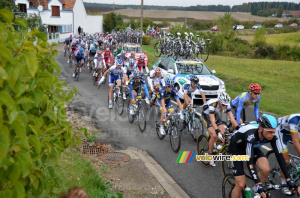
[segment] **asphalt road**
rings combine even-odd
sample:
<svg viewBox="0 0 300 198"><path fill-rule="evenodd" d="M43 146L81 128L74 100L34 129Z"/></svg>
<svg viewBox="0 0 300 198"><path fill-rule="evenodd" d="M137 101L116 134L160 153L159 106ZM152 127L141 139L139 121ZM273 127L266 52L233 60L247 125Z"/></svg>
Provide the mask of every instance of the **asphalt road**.
<svg viewBox="0 0 300 198"><path fill-rule="evenodd" d="M154 114L150 110L147 115L148 121L145 133L140 132L136 121L129 123L125 112L122 116L118 116L114 110L109 110L107 102L108 92L108 87L107 83L99 89L93 85L92 79L92 75L88 72L87 67L83 68L77 83L72 77L73 69L69 68L67 62L67 58L63 57L63 53L59 51L57 61L61 65L62 69L61 79L67 81L69 86L76 86L78 90L78 94L70 104L71 110L80 111L86 116L90 116L98 128L104 130L100 137L102 142L107 142L111 144L117 149L125 149L131 146L146 150L189 195L194 198L199 197L222 197L222 191L221 187L223 176L221 170L221 164L217 162L217 166L213 168L206 168L194 159L191 164L183 164L175 163L180 153L174 153L170 145L168 136L163 140L159 140L156 134L154 122ZM190 134L183 132L182 140L181 151L196 151L196 145L193 141ZM253 109L249 108L247 111L247 119L254 120Z"/></svg>

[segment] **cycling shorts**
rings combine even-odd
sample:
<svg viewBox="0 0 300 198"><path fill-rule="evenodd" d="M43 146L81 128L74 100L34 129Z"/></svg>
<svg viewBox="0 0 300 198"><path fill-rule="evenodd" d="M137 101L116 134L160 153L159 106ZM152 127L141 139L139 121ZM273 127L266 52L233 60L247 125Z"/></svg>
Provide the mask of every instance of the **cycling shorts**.
<svg viewBox="0 0 300 198"><path fill-rule="evenodd" d="M280 144L279 147L281 147L282 153L284 153L288 152L287 142L288 143L290 141L292 141L292 138L290 134L285 134L279 131L276 132L279 139ZM298 141L300 141L299 135L300 135L299 133L298 135Z"/></svg>
<svg viewBox="0 0 300 198"><path fill-rule="evenodd" d="M202 112L202 115L205 122L207 128L208 128L212 127L211 120L210 122L209 114L206 114ZM218 113L213 115L215 115L215 122L217 126L222 125L220 124L224 124L220 118L219 114Z"/></svg>
<svg viewBox="0 0 300 198"><path fill-rule="evenodd" d="M109 77L109 85L114 85L114 82L117 82L121 80L120 75L116 75L118 76L110 74Z"/></svg>
<svg viewBox="0 0 300 198"><path fill-rule="evenodd" d="M167 99L166 101L165 99L165 106L167 110L167 111L172 110L173 110L173 105L171 101L171 99ZM159 99L157 99L157 103L160 109L161 111L162 109L161 100Z"/></svg>
<svg viewBox="0 0 300 198"><path fill-rule="evenodd" d="M76 59L77 63L84 62L84 58L82 57L76 57Z"/></svg>

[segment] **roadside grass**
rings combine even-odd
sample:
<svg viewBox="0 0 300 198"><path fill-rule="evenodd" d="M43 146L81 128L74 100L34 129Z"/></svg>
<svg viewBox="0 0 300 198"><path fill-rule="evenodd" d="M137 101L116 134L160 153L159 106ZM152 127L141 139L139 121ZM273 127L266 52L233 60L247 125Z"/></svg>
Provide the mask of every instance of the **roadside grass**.
<svg viewBox="0 0 300 198"><path fill-rule="evenodd" d="M259 83L262 87L260 109L277 114L281 116L293 113L300 111L300 92L299 88L300 80L300 66L299 62L259 59L251 59L227 57L211 55L206 63L210 69L214 69L217 71L216 76L221 78L225 83L227 92L229 93L232 99L242 92L246 92L250 83Z"/></svg>
<svg viewBox="0 0 300 198"><path fill-rule="evenodd" d="M68 192L69 189L75 186L77 186L85 190L90 197L96 198L109 197L107 196L116 197L122 197L122 195L116 192L111 192L110 189L111 185L103 180L97 171L94 169L92 164L87 159L83 159L82 154L76 151L72 150L68 150L63 153L61 157L57 163L51 163L49 168L43 172L45 176L46 182L47 180L46 189L40 197L51 197L56 198L63 192ZM55 173L51 172L55 170Z"/></svg>
<svg viewBox="0 0 300 198"><path fill-rule="evenodd" d="M267 37L266 40L267 44L274 45L288 45L292 47L296 46L300 47L300 33L298 32L294 32L296 33L289 33L274 35Z"/></svg>
<svg viewBox="0 0 300 198"><path fill-rule="evenodd" d="M212 70L217 70L216 76L223 80L225 83L227 92L229 93L232 99L242 92L246 92L250 83L257 83L261 85L263 90L261 94L260 110L274 113L281 116L297 112L300 112L300 91L299 87L300 81L300 66L299 62L275 60L259 59L252 59L228 57L222 56L210 55L207 62L205 64ZM151 44L147 46L143 45L143 49L147 51L147 55L149 60L148 64L150 69L157 59L154 55L153 51L153 47L156 41L151 41Z"/></svg>

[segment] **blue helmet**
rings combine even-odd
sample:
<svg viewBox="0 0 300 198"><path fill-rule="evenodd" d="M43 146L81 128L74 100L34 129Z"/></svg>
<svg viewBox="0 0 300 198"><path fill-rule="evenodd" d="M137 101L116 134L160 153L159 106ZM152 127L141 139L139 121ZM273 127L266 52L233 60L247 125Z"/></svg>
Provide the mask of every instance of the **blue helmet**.
<svg viewBox="0 0 300 198"><path fill-rule="evenodd" d="M133 72L134 77L141 77L141 73L138 69Z"/></svg>
<svg viewBox="0 0 300 198"><path fill-rule="evenodd" d="M79 51L82 52L85 50L82 48L80 48Z"/></svg>
<svg viewBox="0 0 300 198"><path fill-rule="evenodd" d="M167 86L174 86L174 81L170 78L166 78L165 82Z"/></svg>
<svg viewBox="0 0 300 198"><path fill-rule="evenodd" d="M273 128L273 129L277 127L278 123L277 124L277 120L274 116L266 114L263 114L261 118L258 121L260 126L264 128Z"/></svg>
<svg viewBox="0 0 300 198"><path fill-rule="evenodd" d="M118 62L115 64L119 65L122 65L123 63L124 62L120 59L119 59L115 62Z"/></svg>

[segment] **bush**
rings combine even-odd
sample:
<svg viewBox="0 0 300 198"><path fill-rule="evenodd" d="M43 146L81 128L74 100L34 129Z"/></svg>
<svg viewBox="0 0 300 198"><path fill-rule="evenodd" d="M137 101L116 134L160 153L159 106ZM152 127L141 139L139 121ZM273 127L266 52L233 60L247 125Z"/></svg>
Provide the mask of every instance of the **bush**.
<svg viewBox="0 0 300 198"><path fill-rule="evenodd" d="M255 51L254 54L255 58L267 58L265 57L273 58L274 54L274 50L273 46L269 45L263 45L259 46Z"/></svg>
<svg viewBox="0 0 300 198"><path fill-rule="evenodd" d="M115 31L119 31L121 29L125 30L127 28L124 26L117 25L115 28Z"/></svg>
<svg viewBox="0 0 300 198"><path fill-rule="evenodd" d="M151 36L150 36L144 35L146 36L143 36L142 44L145 45L149 45L151 40Z"/></svg>
<svg viewBox="0 0 300 198"><path fill-rule="evenodd" d="M9 197L19 198L28 197L29 192L36 197L42 193L45 182L42 170L47 169L53 174L55 174L53 167L46 165L50 161L56 161L60 156L61 152L71 145L75 143L74 135L70 125L66 119L65 104L73 98L73 94L77 92L76 89L72 90L65 87L66 82L61 81L57 75L60 75L61 70L59 65L55 61L54 57L57 53L47 41L47 35L35 29L27 34L27 24L24 18L14 18L14 15L8 10L1 9L0 12L0 43L2 43L0 50L0 124L1 131L0 136L0 197L11 198ZM14 30L16 26L21 27L19 31Z"/></svg>

